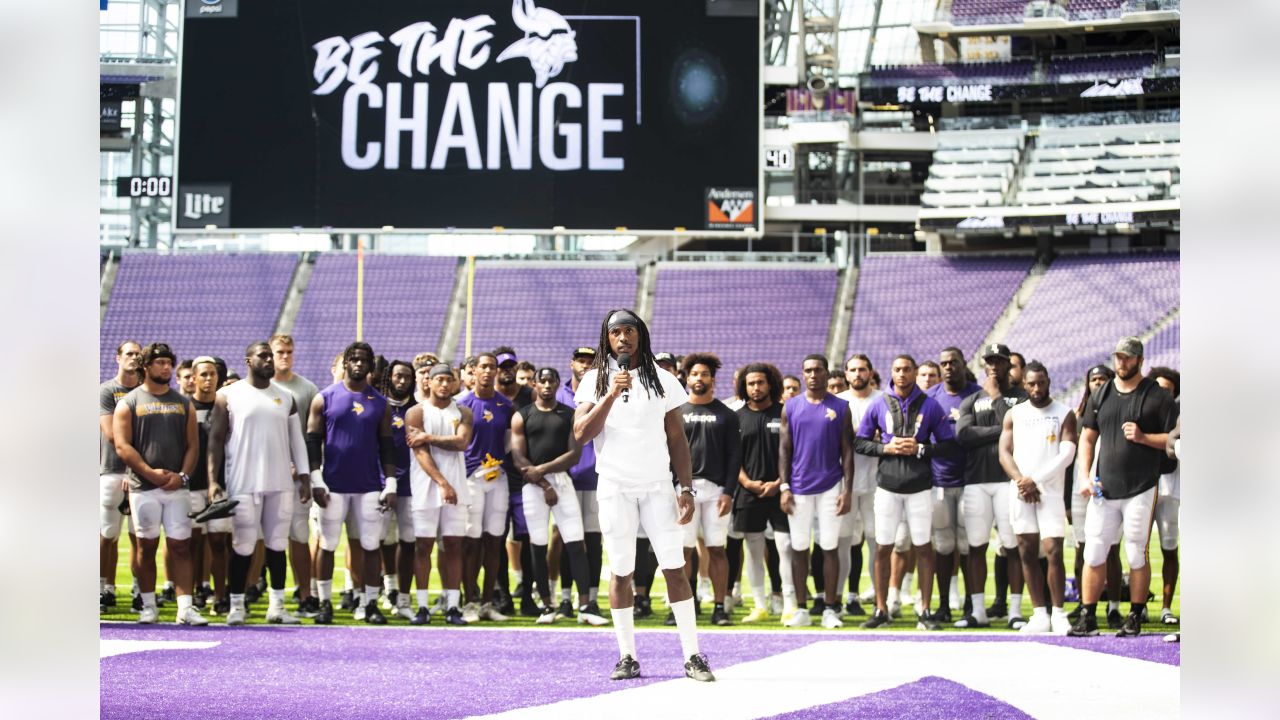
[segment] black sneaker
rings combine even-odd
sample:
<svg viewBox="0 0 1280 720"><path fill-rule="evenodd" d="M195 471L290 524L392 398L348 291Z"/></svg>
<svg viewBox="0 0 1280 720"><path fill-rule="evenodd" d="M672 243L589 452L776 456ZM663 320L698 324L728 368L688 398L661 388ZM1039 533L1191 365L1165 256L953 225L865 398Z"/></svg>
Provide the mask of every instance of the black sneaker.
<svg viewBox="0 0 1280 720"><path fill-rule="evenodd" d="M320 603L317 597L313 595L300 602L298 606L297 615L304 618L314 618L320 613Z"/></svg>
<svg viewBox="0 0 1280 720"><path fill-rule="evenodd" d="M970 614L966 614L961 620L955 624L955 627L966 629L983 629L991 627L990 618L985 622L979 622L975 617Z"/></svg>
<svg viewBox="0 0 1280 720"><path fill-rule="evenodd" d="M356 606L356 602L354 597L354 593L351 589L341 592L340 599L339 609L346 610L354 610Z"/></svg>
<svg viewBox="0 0 1280 720"><path fill-rule="evenodd" d="M713 609L710 621L712 625L723 626L733 625L728 613L724 610L719 608Z"/></svg>
<svg viewBox="0 0 1280 720"><path fill-rule="evenodd" d="M538 617L542 614L543 609L539 608L538 604L530 600L522 600L520 607L520 615L526 617Z"/></svg>
<svg viewBox="0 0 1280 720"><path fill-rule="evenodd" d="M935 631L940 630L941 626L934 614L926 611L918 617L917 630Z"/></svg>
<svg viewBox="0 0 1280 720"><path fill-rule="evenodd" d="M332 624L333 620L333 606L330 600L321 601L318 613L314 619L315 624L320 624L325 625Z"/></svg>
<svg viewBox="0 0 1280 720"><path fill-rule="evenodd" d="M844 612L845 615L857 617L866 615L865 611L858 601L857 599L852 599L845 605Z"/></svg>
<svg viewBox="0 0 1280 720"><path fill-rule="evenodd" d="M1076 621L1068 632L1068 636L1075 637L1086 637L1097 636L1099 633L1096 617L1094 615L1082 612L1078 620Z"/></svg>
<svg viewBox="0 0 1280 720"><path fill-rule="evenodd" d="M953 622L952 614L949 608L947 609L940 609L934 612L932 616L934 620L941 624L949 624Z"/></svg>
<svg viewBox="0 0 1280 720"><path fill-rule="evenodd" d="M399 590L392 590L386 594L386 599L391 608L396 608L398 605L398 599L400 594Z"/></svg>
<svg viewBox="0 0 1280 720"><path fill-rule="evenodd" d="M446 624L459 626L468 624L463 618L460 608L454 607L447 609L445 613L445 620Z"/></svg>
<svg viewBox="0 0 1280 720"><path fill-rule="evenodd" d="M140 612L143 607L143 602L141 597L139 593L139 595L134 595L132 599L131 608L132 612Z"/></svg>
<svg viewBox="0 0 1280 720"><path fill-rule="evenodd" d="M654 615L649 597L644 595L636 595L634 598L634 608L633 615L634 619L646 619Z"/></svg>
<svg viewBox="0 0 1280 720"><path fill-rule="evenodd" d="M825 597L819 596L812 599L812 604L811 615L815 617L821 617L826 608Z"/></svg>
<svg viewBox="0 0 1280 720"><path fill-rule="evenodd" d="M202 611L206 608L207 602L206 597L201 593L198 592L193 595L193 606Z"/></svg>
<svg viewBox="0 0 1280 720"><path fill-rule="evenodd" d="M158 603L159 601L170 602L176 602L176 589L173 587L164 587L161 593L157 597Z"/></svg>
<svg viewBox="0 0 1280 720"><path fill-rule="evenodd" d="M114 593L104 591L100 593L100 605L104 610L114 608L116 605L116 597Z"/></svg>
<svg viewBox="0 0 1280 720"><path fill-rule="evenodd" d="M877 608L869 619L862 623L861 627L865 629L874 629L889 625L891 620L887 612Z"/></svg>
<svg viewBox="0 0 1280 720"><path fill-rule="evenodd" d="M215 600L213 607L213 614L222 616L226 616L230 611L230 603L229 598L224 598L220 600Z"/></svg>
<svg viewBox="0 0 1280 720"><path fill-rule="evenodd" d="M967 593L964 599L964 603L962 609L962 615L971 615L973 610L972 605L972 598Z"/></svg>
<svg viewBox="0 0 1280 720"><path fill-rule="evenodd" d="M246 606L251 605L259 601L263 593L256 583L246 588L245 597Z"/></svg>
<svg viewBox="0 0 1280 720"><path fill-rule="evenodd" d="M368 601L365 607L365 616L364 620L367 624L376 625L387 625L387 619L382 613L378 606L377 599Z"/></svg>
<svg viewBox="0 0 1280 720"><path fill-rule="evenodd" d="M1114 630L1120 630L1124 625L1124 619L1119 610L1110 610L1107 615L1107 624L1109 629Z"/></svg>
<svg viewBox="0 0 1280 720"><path fill-rule="evenodd" d="M705 656L703 653L692 654L685 663L684 668L686 677L702 682L714 682L715 678L710 669Z"/></svg>
<svg viewBox="0 0 1280 720"><path fill-rule="evenodd" d="M524 585L523 581L519 582L512 591L512 595L518 597L524 597Z"/></svg>
<svg viewBox="0 0 1280 720"><path fill-rule="evenodd" d="M556 615L556 619L574 619L576 616L572 602L568 600L562 600L557 607Z"/></svg>
<svg viewBox="0 0 1280 720"><path fill-rule="evenodd" d="M1067 614L1067 618L1073 623L1078 620L1081 615L1083 611L1083 604L1078 604L1071 612Z"/></svg>
<svg viewBox="0 0 1280 720"><path fill-rule="evenodd" d="M419 607L414 617L410 620L410 624L417 626L430 624L431 617L427 607Z"/></svg>
<svg viewBox="0 0 1280 720"><path fill-rule="evenodd" d="M1116 634L1115 637L1135 637L1141 634L1142 624L1143 621L1140 613L1136 612L1132 612L1125 618L1122 626Z"/></svg>
<svg viewBox="0 0 1280 720"><path fill-rule="evenodd" d="M664 621L664 625L669 626L676 626L676 621L675 616L673 611L669 611L668 615Z"/></svg>
<svg viewBox="0 0 1280 720"><path fill-rule="evenodd" d="M619 660L616 665L610 676L610 680L619 680L632 679L640 677L640 665L632 656L626 655Z"/></svg>
<svg viewBox="0 0 1280 720"><path fill-rule="evenodd" d="M503 595L500 603L495 605L495 609L501 614L511 617L516 615L517 611L510 595Z"/></svg>
<svg viewBox="0 0 1280 720"><path fill-rule="evenodd" d="M988 618L1005 618L1008 614L1008 608L1005 601L997 600L988 608L987 613Z"/></svg>

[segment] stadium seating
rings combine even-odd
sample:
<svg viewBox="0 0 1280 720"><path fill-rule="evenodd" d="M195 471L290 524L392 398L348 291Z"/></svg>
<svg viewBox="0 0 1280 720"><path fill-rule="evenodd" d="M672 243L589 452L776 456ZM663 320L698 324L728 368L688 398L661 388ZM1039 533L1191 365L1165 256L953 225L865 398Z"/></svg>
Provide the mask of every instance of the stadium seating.
<svg viewBox="0 0 1280 720"><path fill-rule="evenodd" d="M938 132L938 148L935 152L921 202L924 207L1001 206L1016 166L1019 161L1025 141L1024 131L1020 128L1011 129L948 131Z"/></svg>
<svg viewBox="0 0 1280 720"><path fill-rule="evenodd" d="M1009 23L1019 23L1023 21L1027 0L953 0L951 7L951 23L958 25L967 25Z"/></svg>
<svg viewBox="0 0 1280 720"><path fill-rule="evenodd" d="M905 65L876 67L868 71L865 82L869 86L893 86L903 84L916 84L925 81L940 85L973 84L977 83L1010 84L1030 82L1035 64L1029 59L1016 61Z"/></svg>
<svg viewBox="0 0 1280 720"><path fill-rule="evenodd" d="M633 308L636 300L637 277L636 264L629 262L546 262L528 263L481 261L476 266L472 328L473 351L490 350L499 345L513 346L520 359L531 361L536 367L553 366L566 378L573 348L584 345L594 347L598 344L603 313L610 308ZM461 359L465 351L460 341L456 356Z"/></svg>
<svg viewBox="0 0 1280 720"><path fill-rule="evenodd" d="M717 397L730 396L731 371L753 361L773 362L785 374L798 374L801 359L807 354L824 351L835 298L838 271L831 265L807 267L794 264L773 265L759 264L659 263L652 319L654 350L683 354L696 351L716 352L727 370L719 382Z"/></svg>
<svg viewBox="0 0 1280 720"><path fill-rule="evenodd" d="M1179 304L1179 257L1177 253L1155 252L1142 254L1061 256L1054 261L1007 335L1006 342L1011 349L1023 353L1028 360L1040 359L1050 371L1054 388L1060 390L1081 379L1089 366L1100 362L1110 364L1110 352L1119 338L1129 335L1140 335Z"/></svg>
<svg viewBox="0 0 1280 720"><path fill-rule="evenodd" d="M115 350L122 340L130 339L145 344L157 341L167 342L181 361L205 353L225 358L231 370L244 373L243 357L246 344L257 339L265 340L273 331L298 257L294 254L198 254L164 255L145 253L124 253L100 330L100 375L103 380L116 375Z"/></svg>
<svg viewBox="0 0 1280 720"><path fill-rule="evenodd" d="M1155 366L1163 366L1180 369L1180 317L1176 317L1148 340L1144 348L1144 365L1148 368Z"/></svg>
<svg viewBox="0 0 1280 720"><path fill-rule="evenodd" d="M1099 79L1115 79L1147 76L1156 63L1156 55L1152 53L1136 53L1130 54L1083 57L1068 57L1056 58L1050 61L1048 79L1052 82L1066 83L1085 82L1093 82Z"/></svg>
<svg viewBox="0 0 1280 720"><path fill-rule="evenodd" d="M1016 194L1016 204L1027 205L1121 202L1157 199L1171 196L1171 186L1180 180L1180 131L1177 123L1122 125L1041 129L1037 146L1030 150L1028 163Z"/></svg>
<svg viewBox="0 0 1280 720"><path fill-rule="evenodd" d="M370 254L365 256L363 337L377 353L389 359L411 360L416 353L436 349L446 319L458 261L456 257L403 256ZM357 274L356 255L327 253L318 257L292 332L297 344L296 370L322 388L332 382L329 370L334 356L355 339Z"/></svg>
<svg viewBox="0 0 1280 720"><path fill-rule="evenodd" d="M867 354L888 384L887 370L892 357L903 352L913 355L917 361L936 359L940 349L953 345L963 350L967 358L977 349L1000 316L1032 265L1031 257L962 257L877 254L863 258L855 299L846 355L858 352Z"/></svg>

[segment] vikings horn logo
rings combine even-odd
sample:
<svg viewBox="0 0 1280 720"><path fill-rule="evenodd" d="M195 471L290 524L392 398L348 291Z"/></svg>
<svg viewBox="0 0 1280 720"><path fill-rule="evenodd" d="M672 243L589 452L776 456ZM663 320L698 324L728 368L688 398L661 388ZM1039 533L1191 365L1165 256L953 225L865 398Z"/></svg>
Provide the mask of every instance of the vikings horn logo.
<svg viewBox="0 0 1280 720"><path fill-rule="evenodd" d="M513 0L512 17L517 27L525 33L525 37L511 44L498 55L497 62L519 57L528 59L535 73L535 85L541 89L550 78L559 74L566 63L578 60L575 34L561 15L548 9L535 7L532 0Z"/></svg>

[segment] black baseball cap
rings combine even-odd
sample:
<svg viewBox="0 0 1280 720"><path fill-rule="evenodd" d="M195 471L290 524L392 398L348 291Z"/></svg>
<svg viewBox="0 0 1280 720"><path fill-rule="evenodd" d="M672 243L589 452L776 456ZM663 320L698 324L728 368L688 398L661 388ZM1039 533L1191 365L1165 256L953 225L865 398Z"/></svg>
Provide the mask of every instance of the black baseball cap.
<svg viewBox="0 0 1280 720"><path fill-rule="evenodd" d="M574 349L572 356L574 358L585 356L595 357L597 353L596 349L592 347L581 346Z"/></svg>
<svg viewBox="0 0 1280 720"><path fill-rule="evenodd" d="M1010 350L1007 345L1000 343L993 343L984 347L982 353L982 358L985 359L989 357L1000 357L1005 359L1009 359L1011 354Z"/></svg>
<svg viewBox="0 0 1280 720"><path fill-rule="evenodd" d="M1110 379L1114 376L1114 372L1108 367L1105 365L1099 364L1091 367L1087 373L1087 380L1091 380L1096 377L1102 377Z"/></svg>
<svg viewBox="0 0 1280 720"><path fill-rule="evenodd" d="M661 352L654 355L654 359L655 363L661 363L665 362L670 363L674 366L677 364L675 357L672 353L666 352Z"/></svg>

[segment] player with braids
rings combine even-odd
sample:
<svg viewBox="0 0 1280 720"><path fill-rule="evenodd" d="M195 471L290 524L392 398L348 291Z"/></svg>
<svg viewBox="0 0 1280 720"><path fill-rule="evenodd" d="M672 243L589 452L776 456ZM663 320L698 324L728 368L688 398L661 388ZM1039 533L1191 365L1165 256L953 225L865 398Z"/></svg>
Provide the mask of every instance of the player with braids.
<svg viewBox="0 0 1280 720"><path fill-rule="evenodd" d="M627 309L610 309L606 314L601 326L600 339L592 369L597 371L595 385L596 396L605 396L609 391L610 372L608 365L611 358L611 350L609 342L609 321L618 313L625 313L635 318L638 339L636 350L632 354L629 368L638 371L640 383L652 394L656 393L657 397L665 397L665 393L658 375L658 370L651 346L650 335L645 323Z"/></svg>

